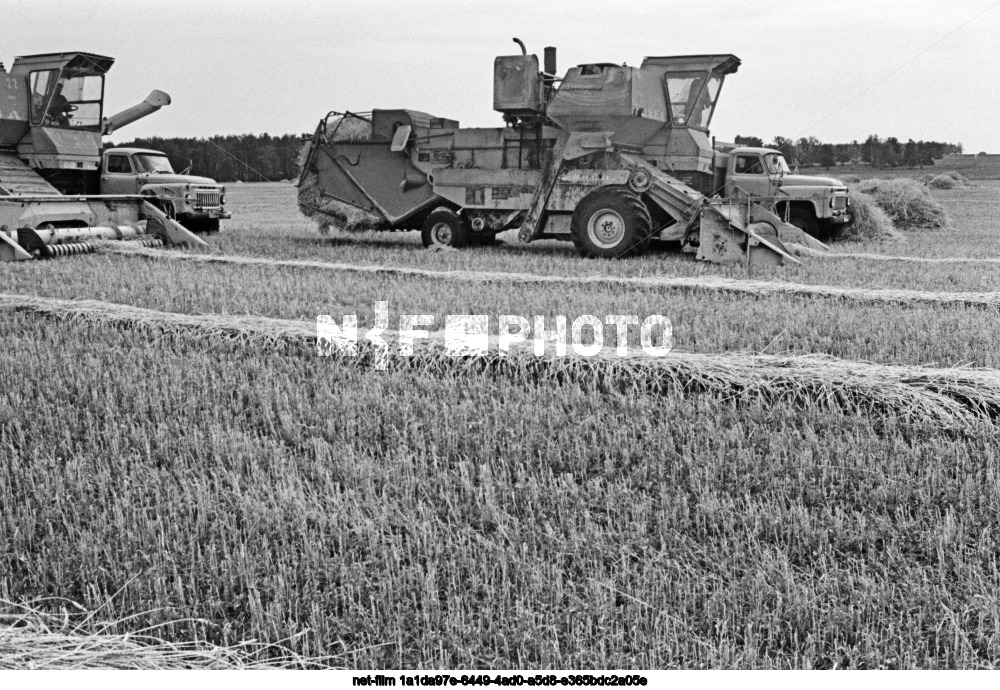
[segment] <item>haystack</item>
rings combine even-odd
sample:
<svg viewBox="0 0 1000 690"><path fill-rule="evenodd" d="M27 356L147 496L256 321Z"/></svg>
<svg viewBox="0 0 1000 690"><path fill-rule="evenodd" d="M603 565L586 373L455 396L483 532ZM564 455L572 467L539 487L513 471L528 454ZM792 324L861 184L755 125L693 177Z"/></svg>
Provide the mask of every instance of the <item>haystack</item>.
<svg viewBox="0 0 1000 690"><path fill-rule="evenodd" d="M946 229L951 225L942 205L931 197L927 189L915 180L907 178L883 179L876 178L863 181L856 186L855 191L871 196L875 202L887 215L897 230L925 229Z"/></svg>
<svg viewBox="0 0 1000 690"><path fill-rule="evenodd" d="M927 184L936 189L951 189L957 186L957 181L951 175L941 174L932 178Z"/></svg>
<svg viewBox="0 0 1000 690"><path fill-rule="evenodd" d="M901 234L896 228L891 218L879 206L873 196L855 191L851 193L852 212L855 219L853 223L837 235L837 239L852 241L883 240L897 240L902 238Z"/></svg>

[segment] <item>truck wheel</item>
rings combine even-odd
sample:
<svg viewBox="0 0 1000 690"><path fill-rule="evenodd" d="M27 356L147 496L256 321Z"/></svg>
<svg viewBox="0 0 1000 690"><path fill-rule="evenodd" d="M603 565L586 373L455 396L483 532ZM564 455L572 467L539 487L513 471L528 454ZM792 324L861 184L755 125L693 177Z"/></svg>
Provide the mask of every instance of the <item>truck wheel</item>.
<svg viewBox="0 0 1000 690"><path fill-rule="evenodd" d="M789 223L813 237L819 237L820 233L819 224L813 213L805 209L792 208L789 217Z"/></svg>
<svg viewBox="0 0 1000 690"><path fill-rule="evenodd" d="M571 218L571 233L574 244L581 255L589 257L618 258L641 255L647 248L651 239L651 216L639 196L622 186L608 186L596 190L585 197L578 205Z"/></svg>
<svg viewBox="0 0 1000 690"><path fill-rule="evenodd" d="M473 233L468 235L468 244L472 246L492 246L497 243L496 234L488 231L484 231L479 233Z"/></svg>
<svg viewBox="0 0 1000 690"><path fill-rule="evenodd" d="M185 228L194 233L199 234L214 234L219 232L220 224L219 219L186 218L180 222Z"/></svg>
<svg viewBox="0 0 1000 690"><path fill-rule="evenodd" d="M457 249L465 247L468 242L468 230L463 221L453 210L442 207L434 210L429 214L424 222L421 234L422 242L425 247L438 246L445 246Z"/></svg>

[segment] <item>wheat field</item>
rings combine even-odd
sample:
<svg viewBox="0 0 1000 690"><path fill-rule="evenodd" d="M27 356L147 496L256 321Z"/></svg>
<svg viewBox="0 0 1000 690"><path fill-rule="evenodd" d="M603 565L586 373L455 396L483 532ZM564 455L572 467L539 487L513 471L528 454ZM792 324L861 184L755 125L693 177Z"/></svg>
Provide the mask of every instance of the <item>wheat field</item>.
<svg viewBox="0 0 1000 690"><path fill-rule="evenodd" d="M841 258L757 271L700 264L665 250L621 262L582 261L567 244L514 245L435 253L423 250L415 232L325 236L295 210L294 186L236 184L229 193L235 217L210 242L209 255L253 259L215 263L102 253L57 261L5 264L0 343L0 615L28 606L46 621L65 607L100 613L77 633L128 637L154 626L157 650L238 649L239 664L297 663L370 668L741 668L992 667L1000 665L1000 444L996 438L1000 328L995 301L970 298L1000 292L1000 264L871 260L866 254L931 259L1000 259L995 212L1000 183L979 180L974 189L934 191L954 223L948 233L908 231L904 242L837 244ZM651 371L599 364L463 363L431 355L383 370L341 357L321 357L308 337L318 314L354 314L368 327L376 300L387 300L393 329L400 314L542 315L662 314L671 319L676 356L670 385L654 385ZM752 282L787 286L777 290L714 290L703 286ZM856 295L913 293L918 299L844 299L843 290ZM505 280L503 274L549 277L545 280ZM280 262L350 265L351 270Z"/></svg>

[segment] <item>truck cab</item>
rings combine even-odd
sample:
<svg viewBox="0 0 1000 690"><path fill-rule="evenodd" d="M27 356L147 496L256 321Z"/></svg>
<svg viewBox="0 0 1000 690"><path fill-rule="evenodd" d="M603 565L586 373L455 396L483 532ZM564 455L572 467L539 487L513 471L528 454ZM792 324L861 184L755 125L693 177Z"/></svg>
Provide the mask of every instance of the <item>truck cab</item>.
<svg viewBox="0 0 1000 690"><path fill-rule="evenodd" d="M790 170L781 152L773 149L753 147L737 147L725 152L716 151L717 188L724 189L724 195L731 198L752 197L774 197L776 212L793 225L814 236L825 236L850 223L852 219L848 189L844 183L834 178L794 174Z"/></svg>
<svg viewBox="0 0 1000 690"><path fill-rule="evenodd" d="M209 178L176 173L166 155L159 151L136 148L111 148L103 152L100 170L100 193L106 195L139 195L156 197L155 204L171 217L193 232L218 232L220 219L229 219L232 215L225 210L225 188Z"/></svg>

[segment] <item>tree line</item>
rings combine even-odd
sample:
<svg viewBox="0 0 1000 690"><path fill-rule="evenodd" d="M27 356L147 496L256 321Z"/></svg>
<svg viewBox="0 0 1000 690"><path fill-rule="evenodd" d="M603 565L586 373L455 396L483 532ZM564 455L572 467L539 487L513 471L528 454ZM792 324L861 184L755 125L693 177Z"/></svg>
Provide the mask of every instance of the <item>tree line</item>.
<svg viewBox="0 0 1000 690"><path fill-rule="evenodd" d="M249 134L239 135L215 136L208 138L168 138L154 137L123 142L114 146L149 148L166 153L176 171L181 172L190 166L192 174L210 177L219 182L243 181L248 182L293 180L298 174L297 159L305 135L288 134L274 137L266 133L259 135Z"/></svg>
<svg viewBox="0 0 1000 690"><path fill-rule="evenodd" d="M904 143L895 137L881 138L873 133L863 143L855 140L850 143L825 143L814 137L805 137L794 140L778 136L766 147L781 150L789 165L810 166L819 166L829 169L838 165L857 165L866 164L878 169L902 167L914 168L933 165L934 161L948 154L963 153L962 143L955 144L932 141L915 141L911 139ZM753 136L736 136L735 143L742 146L765 146L763 139Z"/></svg>
<svg viewBox="0 0 1000 690"><path fill-rule="evenodd" d="M288 134L275 136L266 134L219 135L208 138L165 138L157 137L133 140L118 145L155 149L165 152L178 172L190 167L192 173L209 177L221 182L243 181L247 182L288 180L298 176L297 160L305 135ZM829 169L838 165L866 164L875 168L916 167L928 166L947 153L963 153L962 145L932 141L913 141L901 142L895 137L882 138L871 134L865 141L835 144L822 142L815 137L804 137L797 140L776 136L767 146L781 151L790 165L807 167L818 166ZM763 139L755 136L736 136L735 144L745 146L765 146Z"/></svg>

